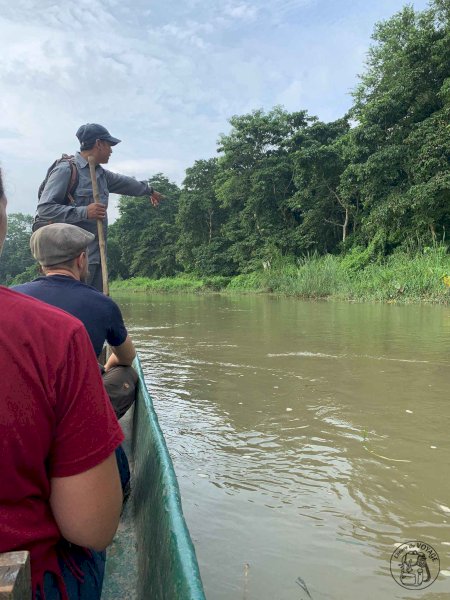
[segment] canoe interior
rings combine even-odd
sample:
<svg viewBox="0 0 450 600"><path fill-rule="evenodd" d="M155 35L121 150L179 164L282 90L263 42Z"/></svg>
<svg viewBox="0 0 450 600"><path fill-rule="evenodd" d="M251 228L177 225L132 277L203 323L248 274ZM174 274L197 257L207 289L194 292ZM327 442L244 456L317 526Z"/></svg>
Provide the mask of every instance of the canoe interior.
<svg viewBox="0 0 450 600"><path fill-rule="evenodd" d="M133 515L134 511L133 490L124 509L116 535L113 542L107 551L107 557L102 595L102 600L137 600L137 583L138 579L137 562L137 544L135 526ZM121 425L126 437L123 446L129 458L132 475L132 484L134 485L133 463L131 445L133 426L133 408L120 420Z"/></svg>
<svg viewBox="0 0 450 600"><path fill-rule="evenodd" d="M120 421L128 438L125 448L133 467L132 494L123 513L117 536L108 552L105 580L102 600L124 599L133 600L205 600L204 593L194 548L183 516L179 488L173 466L150 396L147 391L141 366L138 357L134 365L139 375L139 389L134 409Z"/></svg>

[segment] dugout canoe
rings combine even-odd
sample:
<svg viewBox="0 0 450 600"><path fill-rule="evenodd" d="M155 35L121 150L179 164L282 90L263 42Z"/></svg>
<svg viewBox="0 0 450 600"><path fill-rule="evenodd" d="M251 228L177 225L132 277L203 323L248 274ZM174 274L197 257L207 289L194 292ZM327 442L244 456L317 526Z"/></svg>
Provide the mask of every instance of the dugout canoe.
<svg viewBox="0 0 450 600"><path fill-rule="evenodd" d="M121 520L116 538L107 553L106 571L102 599L111 600L205 600L203 588L194 547L183 515L179 488L173 465L158 420L151 397L147 389L140 361L137 356L134 366L139 376L139 387L134 408L121 421L127 437L125 448L132 464L132 491Z"/></svg>

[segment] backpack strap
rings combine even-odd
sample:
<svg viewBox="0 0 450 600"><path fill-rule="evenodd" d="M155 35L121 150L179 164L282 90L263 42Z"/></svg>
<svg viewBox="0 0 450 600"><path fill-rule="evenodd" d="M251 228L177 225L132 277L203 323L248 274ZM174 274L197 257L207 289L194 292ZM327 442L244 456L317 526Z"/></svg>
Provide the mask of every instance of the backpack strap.
<svg viewBox="0 0 450 600"><path fill-rule="evenodd" d="M75 162L75 158L73 155L69 155L63 154L61 159L57 162L61 162L63 160L68 160L71 170L70 177L65 196L68 200L67 204L74 204L73 194L78 184L79 177Z"/></svg>

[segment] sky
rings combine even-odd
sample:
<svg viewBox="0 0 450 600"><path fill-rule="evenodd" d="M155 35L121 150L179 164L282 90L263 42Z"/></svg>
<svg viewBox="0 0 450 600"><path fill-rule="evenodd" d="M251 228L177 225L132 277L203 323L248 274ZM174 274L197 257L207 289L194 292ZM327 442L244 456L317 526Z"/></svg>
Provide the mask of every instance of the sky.
<svg viewBox="0 0 450 600"><path fill-rule="evenodd" d="M108 169L146 180L159 171L181 186L186 168L198 160L216 156L218 136L230 132L229 117L261 109L267 111L280 104L290 111L305 110L327 122L343 116L352 103L351 94L363 69L375 22L389 18L407 3L403 0L219 0L77 0L73 2L58 0L0 0L0 160L11 212L35 213L37 190L50 164L63 153L73 154L79 147L74 133L82 123L93 122L102 124L123 142L114 148ZM117 196L110 196L109 219L117 217ZM427 0L409 1L417 11L427 8Z"/></svg>

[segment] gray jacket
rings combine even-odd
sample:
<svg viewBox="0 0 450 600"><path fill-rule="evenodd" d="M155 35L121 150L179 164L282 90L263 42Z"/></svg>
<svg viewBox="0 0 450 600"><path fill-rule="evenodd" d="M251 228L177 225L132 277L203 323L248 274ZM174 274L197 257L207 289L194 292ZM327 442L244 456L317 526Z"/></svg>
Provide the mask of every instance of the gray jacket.
<svg viewBox="0 0 450 600"><path fill-rule="evenodd" d="M71 171L70 165L66 160L59 163L49 177L47 181L38 204L36 218L38 222L65 223L73 224L93 233L96 239L88 246L89 264L100 263L100 258L97 225L96 219L87 219L87 206L94 202L92 186L88 161L77 151L75 158L75 162L79 177L78 185L73 194L74 204L67 205L62 204L69 182ZM132 196L150 196L154 189L145 182L138 181L130 177L114 173L105 169L98 165L96 170L98 189L101 203L108 207L109 192ZM107 216L103 222L105 241L107 234Z"/></svg>

